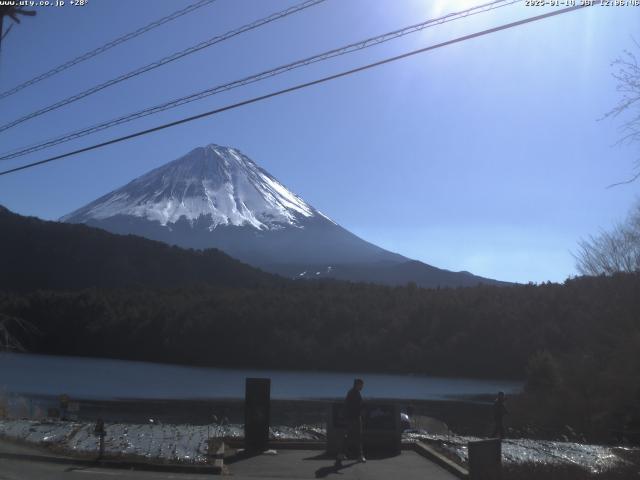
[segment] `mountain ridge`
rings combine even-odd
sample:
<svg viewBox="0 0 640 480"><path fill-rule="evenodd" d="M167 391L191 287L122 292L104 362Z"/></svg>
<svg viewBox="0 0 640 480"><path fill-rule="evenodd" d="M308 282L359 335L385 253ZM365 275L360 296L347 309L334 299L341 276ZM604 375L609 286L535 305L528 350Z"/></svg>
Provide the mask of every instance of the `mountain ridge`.
<svg viewBox="0 0 640 480"><path fill-rule="evenodd" d="M304 271L324 272L314 276L397 285L413 282L423 287L472 286L480 283L499 284L504 283L463 272L451 272L416 261L377 246L353 234L311 205L237 149L213 144L191 150L179 158L152 170L121 187L62 217L61 222L83 223L115 233L137 235L186 248L218 248L233 257L259 268L291 278L305 278Z"/></svg>
<svg viewBox="0 0 640 480"><path fill-rule="evenodd" d="M278 228L280 224L296 225L300 219L319 215L335 224L331 219L306 203L238 150L209 143L206 147L197 147L182 157L154 169L83 207L60 218L61 221L109 218L115 212L158 221L163 226L176 222L184 216L188 220L195 220L202 216L212 215L211 229L221 225L245 226L249 225L260 230Z"/></svg>
<svg viewBox="0 0 640 480"><path fill-rule="evenodd" d="M259 270L230 257L222 251L211 249L199 251L181 249L167 244L131 235L123 236L84 225L68 224L19 215L0 205L0 265L0 290L17 291L30 291L38 289L69 290L94 287L101 288L150 287L170 288L203 285L215 285L229 287L250 287L287 283L286 279Z"/></svg>

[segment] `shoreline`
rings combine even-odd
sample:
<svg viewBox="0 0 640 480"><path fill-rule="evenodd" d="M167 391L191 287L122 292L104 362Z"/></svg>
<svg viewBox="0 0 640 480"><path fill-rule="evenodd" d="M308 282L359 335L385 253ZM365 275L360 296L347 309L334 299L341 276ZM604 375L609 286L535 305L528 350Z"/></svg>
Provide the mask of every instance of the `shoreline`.
<svg viewBox="0 0 640 480"><path fill-rule="evenodd" d="M68 410L66 416L75 420L94 422L100 417L106 422L138 424L145 423L207 425L217 423L244 424L244 399L237 398L185 399L91 399L71 398L70 402L74 405L73 411ZM475 435L485 435L490 432L492 419L491 406L486 397L473 396L446 400L432 400L365 397L365 402L390 403L398 406L412 417L430 417L446 424L450 430L460 434ZM344 399L331 397L311 399L271 399L271 424L276 425L292 426L326 424L332 404ZM21 418L48 418L51 408L60 411L59 396L7 394L10 416Z"/></svg>

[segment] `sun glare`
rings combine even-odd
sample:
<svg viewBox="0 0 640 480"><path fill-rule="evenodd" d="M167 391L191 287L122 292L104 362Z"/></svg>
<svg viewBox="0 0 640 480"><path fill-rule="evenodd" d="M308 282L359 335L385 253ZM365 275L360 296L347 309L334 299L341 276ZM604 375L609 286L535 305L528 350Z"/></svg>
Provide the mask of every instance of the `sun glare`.
<svg viewBox="0 0 640 480"><path fill-rule="evenodd" d="M426 9L426 13L430 16L437 16L480 5L487 2L483 2L479 0L420 0L420 4Z"/></svg>

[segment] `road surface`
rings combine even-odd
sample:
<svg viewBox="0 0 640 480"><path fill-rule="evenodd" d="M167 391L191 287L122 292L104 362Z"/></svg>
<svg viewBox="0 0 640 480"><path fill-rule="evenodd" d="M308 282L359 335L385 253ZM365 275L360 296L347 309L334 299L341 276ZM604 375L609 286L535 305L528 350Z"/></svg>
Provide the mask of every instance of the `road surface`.
<svg viewBox="0 0 640 480"><path fill-rule="evenodd" d="M281 450L275 455L265 454L243 459L229 459L226 466L232 480L272 480L276 479L301 480L321 478L347 480L386 480L395 478L406 480L457 480L455 476L412 451L404 451L399 456L377 459L370 459L365 463L346 460L341 468L335 467L333 459L316 450ZM100 467L83 464L76 464L68 458L51 456L45 451L36 448L20 446L0 440L0 480L111 480L117 478L128 480L150 480L154 479L197 480L212 477L212 473L185 473L132 470Z"/></svg>

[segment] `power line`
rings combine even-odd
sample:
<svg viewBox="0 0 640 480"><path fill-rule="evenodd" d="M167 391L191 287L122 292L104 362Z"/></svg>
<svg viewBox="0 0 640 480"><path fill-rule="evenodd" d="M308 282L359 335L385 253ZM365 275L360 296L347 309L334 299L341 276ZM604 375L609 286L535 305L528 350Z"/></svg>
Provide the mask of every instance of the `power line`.
<svg viewBox="0 0 640 480"><path fill-rule="evenodd" d="M110 49L116 46L139 36L155 28L212 3L217 0L200 0L192 4L167 16L161 18L152 22L145 26L117 38L103 45L55 67L48 71L43 73L4 92L0 93L0 100L16 93L39 82L55 75L78 64L105 52Z"/></svg>
<svg viewBox="0 0 640 480"><path fill-rule="evenodd" d="M146 65L102 83L36 111L28 114L6 124L0 126L0 132L7 130L24 122L72 103L119 83L155 69L179 59L236 36L293 14L321 3L327 0L306 0L301 3L230 31L213 37L205 41Z"/></svg>
<svg viewBox="0 0 640 480"><path fill-rule="evenodd" d="M540 20L585 8L592 5L578 5L550 12L467 35L385 59L359 67L273 92L202 113L114 139L42 160L3 171L0 171L1 176L30 168L117 143L206 117L278 96L360 72L422 53L490 34ZM593 5L599 5L600 1L596 0Z"/></svg>
<svg viewBox="0 0 640 480"><path fill-rule="evenodd" d="M328 51L237 80L210 88L151 107L57 137L40 143L0 154L0 160L7 160L15 158L95 133L125 123L205 98L223 92L263 80L295 69L367 48L434 26L521 2L523 0L497 0L458 12L454 12L438 18L429 20Z"/></svg>

